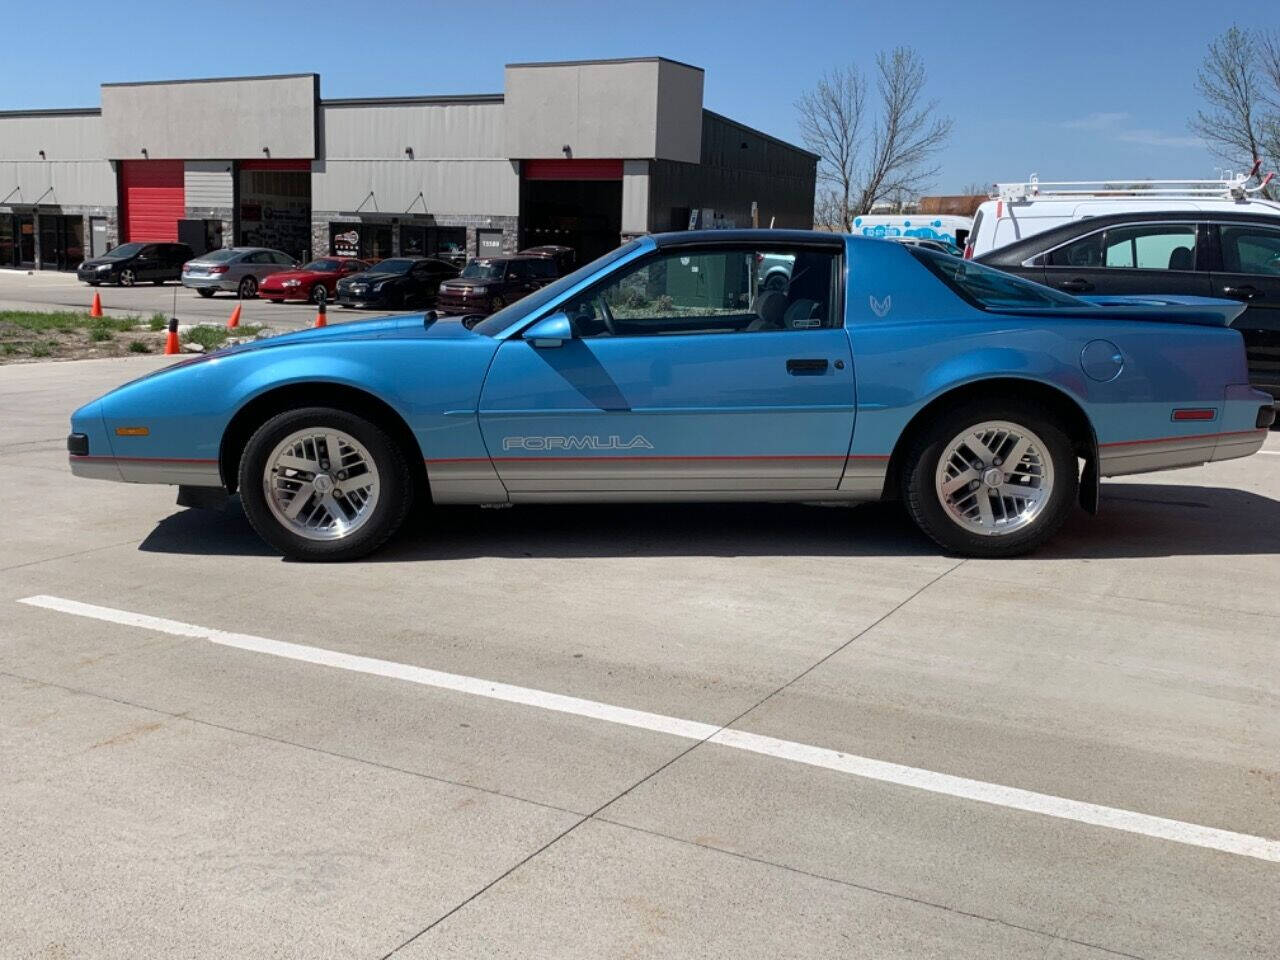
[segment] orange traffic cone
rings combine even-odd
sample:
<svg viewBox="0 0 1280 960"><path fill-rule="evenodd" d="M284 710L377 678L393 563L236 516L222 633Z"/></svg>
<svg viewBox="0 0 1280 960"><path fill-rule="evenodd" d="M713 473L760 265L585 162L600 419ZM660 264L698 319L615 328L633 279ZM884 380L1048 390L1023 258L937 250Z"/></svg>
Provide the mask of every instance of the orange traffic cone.
<svg viewBox="0 0 1280 960"><path fill-rule="evenodd" d="M177 317L169 319L168 330L165 347L164 354L168 356L181 353L177 330L178 326Z"/></svg>
<svg viewBox="0 0 1280 960"><path fill-rule="evenodd" d="M89 316L97 319L103 317L103 312L99 293L95 291Z"/></svg>
<svg viewBox="0 0 1280 960"><path fill-rule="evenodd" d="M326 310L326 306L324 301L321 301L318 306L318 312L314 324L315 328L327 327Z"/></svg>
<svg viewBox="0 0 1280 960"><path fill-rule="evenodd" d="M237 303L227 323L227 329L229 330L237 328L239 326L241 314L241 305Z"/></svg>

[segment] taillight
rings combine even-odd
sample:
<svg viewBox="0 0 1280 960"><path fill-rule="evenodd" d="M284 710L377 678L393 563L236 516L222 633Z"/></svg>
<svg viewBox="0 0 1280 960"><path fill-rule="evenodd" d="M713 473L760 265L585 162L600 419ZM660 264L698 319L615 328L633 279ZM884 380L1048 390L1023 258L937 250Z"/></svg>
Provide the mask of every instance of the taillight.
<svg viewBox="0 0 1280 960"><path fill-rule="evenodd" d="M963 259L973 259L974 253L974 245L971 243L967 243L963 252Z"/></svg>
<svg viewBox="0 0 1280 960"><path fill-rule="evenodd" d="M228 272L228 266L224 265L217 265L209 268L208 273L213 274L223 274Z"/></svg>

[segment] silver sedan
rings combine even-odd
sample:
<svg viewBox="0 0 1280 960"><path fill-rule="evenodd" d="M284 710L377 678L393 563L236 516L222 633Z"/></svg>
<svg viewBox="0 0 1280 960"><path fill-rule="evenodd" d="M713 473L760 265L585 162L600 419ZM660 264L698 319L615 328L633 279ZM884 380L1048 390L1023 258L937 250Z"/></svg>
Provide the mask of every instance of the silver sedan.
<svg viewBox="0 0 1280 960"><path fill-rule="evenodd" d="M257 247L238 247L210 251L184 264L181 276L182 285L194 289L203 297L211 297L220 290L236 293L242 300L256 297L260 281L269 274L297 268L298 263L287 254L277 250Z"/></svg>

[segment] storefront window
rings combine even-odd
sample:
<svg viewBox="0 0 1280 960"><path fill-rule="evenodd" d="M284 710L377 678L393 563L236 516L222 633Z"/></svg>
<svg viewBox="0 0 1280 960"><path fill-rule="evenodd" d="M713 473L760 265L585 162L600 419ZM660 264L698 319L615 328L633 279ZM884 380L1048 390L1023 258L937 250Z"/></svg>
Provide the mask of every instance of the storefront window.
<svg viewBox="0 0 1280 960"><path fill-rule="evenodd" d="M0 214L0 267L12 267L17 265L16 254L15 229L15 218L7 214Z"/></svg>
<svg viewBox="0 0 1280 960"><path fill-rule="evenodd" d="M400 229L400 253L404 256L421 256L427 254L427 227L409 224L401 224Z"/></svg>

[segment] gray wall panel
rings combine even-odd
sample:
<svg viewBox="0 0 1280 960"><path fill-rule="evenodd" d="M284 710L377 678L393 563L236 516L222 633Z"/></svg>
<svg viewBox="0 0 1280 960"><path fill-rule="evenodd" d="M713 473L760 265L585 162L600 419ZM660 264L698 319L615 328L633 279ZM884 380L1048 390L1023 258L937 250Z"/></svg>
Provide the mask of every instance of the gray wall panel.
<svg viewBox="0 0 1280 960"><path fill-rule="evenodd" d="M45 150L45 159L99 160L104 158L102 118L97 115L32 115L28 116L0 116L0 160L38 160L40 150Z"/></svg>
<svg viewBox="0 0 1280 960"><path fill-rule="evenodd" d="M415 159L503 158L503 103L477 103L362 105L322 105L323 157L327 159L366 159L379 158L405 160L405 147L413 148Z"/></svg>
<svg viewBox="0 0 1280 960"><path fill-rule="evenodd" d="M518 215L519 178L514 164L506 160L329 160L315 163L312 181L312 208L318 210L434 214Z"/></svg>
<svg viewBox="0 0 1280 960"><path fill-rule="evenodd" d="M262 158L266 147L272 159L313 158L316 154L316 112L318 78L311 74L298 76L107 85L101 88L105 154L110 159L138 159L144 147L151 159L179 159L215 157Z"/></svg>
<svg viewBox="0 0 1280 960"><path fill-rule="evenodd" d="M231 208L234 202L233 165L231 161L187 161L184 166L185 201L187 208Z"/></svg>
<svg viewBox="0 0 1280 960"><path fill-rule="evenodd" d="M0 207L38 203L44 206L54 205L111 206L116 204L116 182L114 169L108 161L0 161Z"/></svg>

